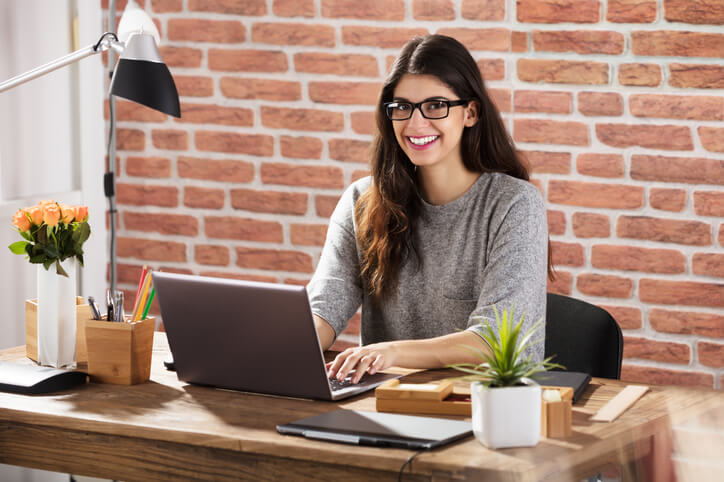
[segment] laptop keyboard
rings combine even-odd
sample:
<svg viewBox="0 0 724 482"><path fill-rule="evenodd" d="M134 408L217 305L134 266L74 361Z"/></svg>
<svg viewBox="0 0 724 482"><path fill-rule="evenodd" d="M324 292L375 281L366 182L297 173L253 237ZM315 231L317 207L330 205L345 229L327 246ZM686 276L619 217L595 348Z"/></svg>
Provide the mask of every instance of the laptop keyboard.
<svg viewBox="0 0 724 482"><path fill-rule="evenodd" d="M339 380L335 378L329 378L329 383L332 391L336 391L354 385L351 380L351 377L347 377L343 380Z"/></svg>

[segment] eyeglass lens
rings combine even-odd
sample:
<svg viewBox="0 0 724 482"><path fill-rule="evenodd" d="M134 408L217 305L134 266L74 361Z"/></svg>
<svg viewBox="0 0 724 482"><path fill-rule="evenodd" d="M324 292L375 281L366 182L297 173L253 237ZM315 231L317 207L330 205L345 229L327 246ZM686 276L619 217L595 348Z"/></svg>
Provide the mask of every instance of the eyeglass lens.
<svg viewBox="0 0 724 482"><path fill-rule="evenodd" d="M409 119L412 115L414 108L418 107L425 118L430 119L439 119L447 117L449 110L449 105L446 101L440 100L426 101L416 104L405 102L394 102L387 106L387 114L390 119L397 120L402 120Z"/></svg>

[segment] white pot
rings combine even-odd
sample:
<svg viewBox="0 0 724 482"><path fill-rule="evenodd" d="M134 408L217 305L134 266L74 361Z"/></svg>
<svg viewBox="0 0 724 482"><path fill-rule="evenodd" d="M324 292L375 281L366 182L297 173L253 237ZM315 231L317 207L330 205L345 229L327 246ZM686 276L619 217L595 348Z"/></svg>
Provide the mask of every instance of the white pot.
<svg viewBox="0 0 724 482"><path fill-rule="evenodd" d="M55 263L46 271L41 263L37 269L37 292L38 298L37 327L38 364L59 368L64 367L72 367L75 362L76 322L76 258L69 258L60 264L70 277L57 275Z"/></svg>
<svg viewBox="0 0 724 482"><path fill-rule="evenodd" d="M472 419L472 425L475 436L486 447L495 449L509 447L534 446L539 442L541 428L541 386L533 382L529 385L508 387L486 388L482 383L472 382L471 387Z"/></svg>

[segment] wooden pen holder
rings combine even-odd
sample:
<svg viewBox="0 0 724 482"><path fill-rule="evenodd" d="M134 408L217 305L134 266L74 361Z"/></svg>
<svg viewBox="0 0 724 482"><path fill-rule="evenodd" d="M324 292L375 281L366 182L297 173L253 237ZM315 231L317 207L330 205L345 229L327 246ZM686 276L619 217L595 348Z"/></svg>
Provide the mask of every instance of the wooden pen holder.
<svg viewBox="0 0 724 482"><path fill-rule="evenodd" d="M38 324L37 319L38 308L37 299L33 299L25 301L25 307L26 357L36 362L38 361L37 329ZM90 306L84 302L82 297L76 296L76 342L75 359L77 363L87 363L87 356L84 325L86 320L91 318L91 313Z"/></svg>
<svg viewBox="0 0 724 482"><path fill-rule="evenodd" d="M91 382L130 385L142 383L149 379L155 327L155 317L149 317L143 320L135 322L110 322L103 320L88 319L85 323L85 334L88 358L88 373L91 378Z"/></svg>
<svg viewBox="0 0 724 482"><path fill-rule="evenodd" d="M573 389L569 387L553 387L559 391L561 400L553 402L542 400L541 415L541 436L549 438L562 438L572 435L572 407Z"/></svg>

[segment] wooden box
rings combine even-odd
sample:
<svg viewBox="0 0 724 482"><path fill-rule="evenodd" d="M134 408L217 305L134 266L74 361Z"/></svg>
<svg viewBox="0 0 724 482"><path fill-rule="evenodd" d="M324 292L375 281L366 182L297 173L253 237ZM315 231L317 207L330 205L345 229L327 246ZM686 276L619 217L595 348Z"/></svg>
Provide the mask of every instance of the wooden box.
<svg viewBox="0 0 724 482"><path fill-rule="evenodd" d="M91 318L91 313L90 306L84 302L83 298L78 296L76 299L76 344L75 359L77 363L87 363L87 356L84 325L86 320ZM37 341L37 309L38 311L37 299L33 299L25 301L26 347L26 356L34 361L38 362Z"/></svg>
<svg viewBox="0 0 724 482"><path fill-rule="evenodd" d="M376 405L376 410L380 412L409 413L459 415L471 416L471 408L469 387L454 386L450 380L421 384L402 384L395 378L386 382L375 389Z"/></svg>
<svg viewBox="0 0 724 482"><path fill-rule="evenodd" d="M85 324L85 331L88 359L88 372L91 382L131 385L145 382L149 379L155 327L155 317L149 317L144 320L133 322L112 322L88 319Z"/></svg>
<svg viewBox="0 0 724 482"><path fill-rule="evenodd" d="M561 400L554 402L549 402L542 399L541 416L541 437L556 438L569 437L572 433L572 407L573 389L569 387L551 387L559 391ZM543 387L545 390L549 387Z"/></svg>

